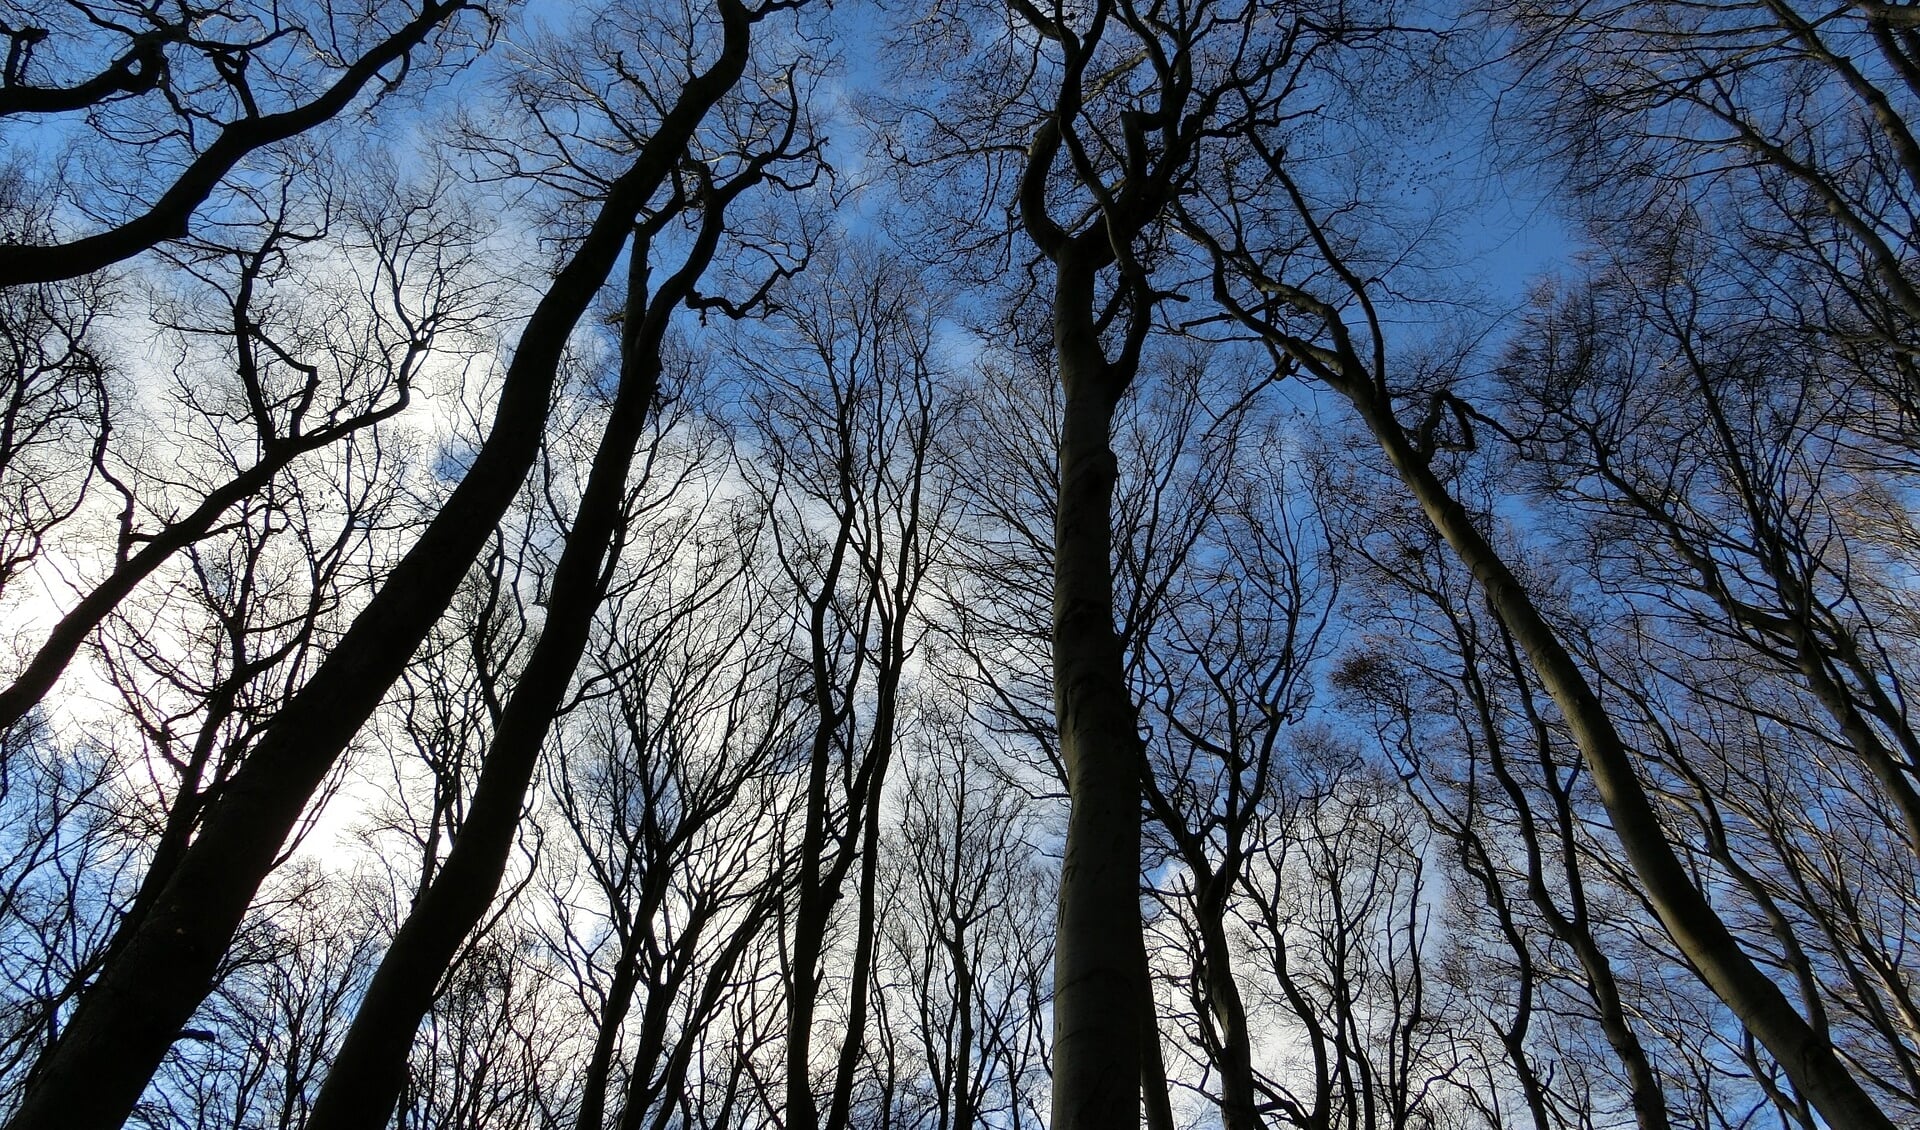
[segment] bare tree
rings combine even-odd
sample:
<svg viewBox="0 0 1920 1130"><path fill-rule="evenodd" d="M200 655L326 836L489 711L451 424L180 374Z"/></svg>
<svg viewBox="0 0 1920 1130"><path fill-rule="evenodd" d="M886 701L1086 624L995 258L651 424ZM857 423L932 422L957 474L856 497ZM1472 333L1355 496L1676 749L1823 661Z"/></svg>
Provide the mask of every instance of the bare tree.
<svg viewBox="0 0 1920 1130"><path fill-rule="evenodd" d="M0 776L0 806L6 814L0 857L6 884L0 891L0 944L6 975L0 986L0 1076L16 1094L29 1067L62 1030L64 1012L101 955L111 934L111 906L134 862L127 858L113 780L117 760L110 749L89 742L63 742L50 726L31 718L6 733L4 774Z"/></svg>
<svg viewBox="0 0 1920 1130"><path fill-rule="evenodd" d="M745 72L756 11L723 3L720 42L712 53L688 60L676 101L657 118L631 160L606 186L594 219L531 314L503 380L493 427L447 500L312 676L279 712L203 820L200 833L156 900L155 912L136 922L76 1009L60 1042L41 1060L34 1086L11 1123L17 1130L45 1124L104 1125L119 1121L210 984L216 965L248 902L315 789L438 617L524 476L538 448L561 349L625 246L636 219L677 170L702 121ZM644 399L630 411L643 415Z"/></svg>
<svg viewBox="0 0 1920 1130"><path fill-rule="evenodd" d="M630 258L617 390L550 585L545 623L504 705L467 810L444 864L398 931L371 983L318 1098L310 1126L317 1128L384 1123L399 1090L409 1034L431 1001L431 987L448 966L462 938L478 923L499 885L543 741L559 711L588 640L595 612L608 593L626 536L637 518L629 478L651 408L662 392L663 348L674 310L697 299L697 287L728 229L728 207L746 191L798 164L800 183L809 182L816 144L809 135L800 96L806 59L774 69L763 81L773 95L771 111L748 110L730 162L715 154L639 225ZM655 290L647 285L656 239L691 210L697 214L685 259ZM738 11L732 16L743 30L754 17Z"/></svg>
<svg viewBox="0 0 1920 1130"><path fill-rule="evenodd" d="M99 485L113 405L114 368L93 326L103 311L114 305L112 287L97 276L69 282L0 290L0 453L0 595L18 593L10 587L45 554L60 529L80 511L90 491ZM24 176L0 173L0 212L10 225L24 230L48 225L44 207L28 199Z"/></svg>
<svg viewBox="0 0 1920 1130"><path fill-rule="evenodd" d="M1121 442L1134 471L1120 486L1118 505L1123 623L1132 681L1148 734L1143 790L1148 814L1149 872L1167 872L1153 892L1170 914L1158 932L1179 934L1184 945L1163 947L1192 1009L1186 1031L1218 1083L1217 1100L1224 1125L1251 1130L1261 1125L1249 1020L1228 935L1260 822L1283 799L1290 728L1299 724L1310 698L1308 683L1337 586L1315 564L1313 517L1294 495L1267 394L1270 382L1228 350L1198 350L1162 361L1167 375L1145 385L1123 413Z"/></svg>
<svg viewBox="0 0 1920 1130"><path fill-rule="evenodd" d="M0 724L11 725L45 699L94 631L141 585L184 549L210 534L233 509L315 454L369 432L407 408L429 359L450 354L477 320L489 292L473 278L471 252L478 231L442 182L413 185L376 173L352 191L329 178L345 174L322 163L317 186L289 178L247 203L255 214L233 240L193 240L154 318L173 341L177 436L156 436L153 422L111 409L99 396L83 445L94 448L86 470L118 495L110 565L84 583L0 694ZM15 396L30 401L41 396L34 374L22 369ZM61 360L81 378L99 363L82 352ZM183 440L187 448L163 461L154 450ZM40 432L32 419L20 419L22 443ZM59 507L39 512L38 523L62 516ZM58 489L59 478L47 476L43 489ZM10 332L36 332L25 322Z"/></svg>
<svg viewBox="0 0 1920 1130"><path fill-rule="evenodd" d="M1036 289L1050 317L1052 358L1062 391L1053 558L1052 655L1058 739L1072 799L1062 886L1055 1003L1055 1126L1132 1124L1145 1072L1153 1119L1166 1122L1139 932L1139 775L1144 756L1122 642L1114 624L1113 493L1120 476L1112 450L1114 413L1136 377L1163 300L1177 292L1179 246L1171 222L1177 202L1210 182L1216 141L1237 124L1312 112L1289 101L1326 55L1378 35L1391 18L1372 24L1356 13L1271 10L1256 4L1219 12L1206 5L1099 3L1084 9L1012 3L1007 29L955 21L954 39L971 45L994 77L956 99L923 132L949 152L962 121L982 127L991 138L1020 137L1020 155L988 168L1014 188L1011 210L1049 275Z"/></svg>
<svg viewBox="0 0 1920 1130"><path fill-rule="evenodd" d="M1495 613L1514 636L1575 737L1622 846L1661 921L1702 978L1778 1061L1800 1091L1831 1119L1869 1127L1890 1124L1841 1059L1741 946L1679 854L1636 767L1638 757L1567 643L1474 516L1454 494L1436 457L1444 445L1469 442L1473 418L1463 399L1443 383L1433 382L1421 421L1409 425L1398 416L1387 333L1367 277L1348 261L1346 242L1304 193L1282 150L1254 133L1249 143L1268 176L1266 192L1235 197L1225 208L1194 220L1189 229L1216 249L1215 294L1237 323L1267 341L1281 364L1296 365L1347 400L1434 528L1472 572ZM1296 234L1268 243L1269 223ZM1289 278L1324 280L1302 286Z"/></svg>
<svg viewBox="0 0 1920 1130"><path fill-rule="evenodd" d="M95 607L79 635L65 638L66 658L84 638L96 645L87 665L94 703L77 711L92 727L91 745L111 754L99 764L98 795L114 819L123 867L145 867L136 884L120 879L101 899L78 899L73 912L99 916L125 939L147 915L199 827L204 810L218 796L273 713L319 660L365 593L365 579L385 549L383 534L404 526L393 467L403 447L368 427L396 406L364 414L354 400L384 401L396 379L404 388L421 356L389 335L379 297L401 282L382 265L337 281L340 305L327 310L272 295L304 273L271 248L283 231L272 227L266 252L210 248L198 270L213 289L236 262L256 287L209 320L185 316L183 302L162 309L173 321L166 343L182 351L177 377L147 399L165 408L174 432L163 440L134 412L121 413L115 423L142 443L96 448L96 472L113 484L125 503L110 540L123 554L139 543L139 509L161 513L236 471L255 480L219 529L206 528L130 570L146 587ZM248 465L263 432L339 416L353 421L294 475L285 462ZM57 1029L73 1002L116 949L104 946L68 970L46 1021ZM236 384L194 379L237 357L259 357L273 340L286 343L268 364L240 363ZM371 184L365 210L340 226L396 222ZM324 349L305 335L330 320L334 346ZM11 880L25 881L35 865L25 857ZM358 316L365 286L374 292L364 323ZM406 240L393 231L389 252L406 255ZM26 779L37 775L30 761L14 767ZM55 635L78 622L71 612ZM125 556L113 573L127 574Z"/></svg>
<svg viewBox="0 0 1920 1130"><path fill-rule="evenodd" d="M277 875L240 936L219 986L163 1068L164 1084L152 1090L130 1120L131 1125L174 1126L254 1126L296 1130L305 1123L325 1067L371 967L373 948L366 930L369 908L352 880L338 881L309 864L289 868Z"/></svg>
<svg viewBox="0 0 1920 1130"><path fill-rule="evenodd" d="M1920 729L1911 722L1920 285L1912 276L1920 22L1890 6L1536 4L1484 15L1384 1L1051 0L903 5L895 25L800 0L593 4L514 17L468 0L362 4L16 0L1 13L0 618L23 627L0 691L0 1107L9 1128L214 1125L711 1130L1227 1129L1892 1127L1920 1108ZM1548 171L1593 253L1510 322L1467 325L1446 205L1484 111ZM833 109L849 107L878 149L851 149ZM1471 82L1509 77L1500 120Z"/></svg>
<svg viewBox="0 0 1920 1130"><path fill-rule="evenodd" d="M1049 943L1044 917L1050 880L1034 852L1031 804L993 770L991 750L973 734L967 712L922 692L911 715L915 723L901 793L897 829L888 842L896 854L886 867L880 983L876 985L876 1040L884 1050L887 1070L875 1070L870 1120L930 1130L954 1130L1002 1120L1009 1126L1037 1126L1042 1120L1044 1014Z"/></svg>
<svg viewBox="0 0 1920 1130"><path fill-rule="evenodd" d="M549 1126L568 1081L565 1054L576 1046L559 1023L559 988L530 957L531 939L512 931L485 940L454 974L419 1033L398 1100L397 1124L422 1130L481 1130L485 1127L530 1128Z"/></svg>
<svg viewBox="0 0 1920 1130"><path fill-rule="evenodd" d="M1641 952L1621 916L1633 914L1603 860L1600 805L1587 788L1574 744L1542 703L1511 638L1497 619L1476 606L1470 577L1437 550L1436 535L1405 507L1366 501L1349 488L1353 508L1339 552L1364 566L1364 598L1396 632L1375 631L1342 659L1334 680L1349 697L1375 714L1379 736L1434 831L1447 839L1460 882L1459 906L1477 893L1490 943L1461 953L1469 994L1494 999L1487 1016L1534 1125L1583 1125L1607 1112L1606 1084L1584 1086L1570 1098L1556 1080L1574 1071L1561 1047L1583 1040L1569 1019L1585 1009L1610 1049L1625 1099L1640 1127L1670 1126L1670 1098L1642 1012L1648 1007L1643 970L1660 959ZM1488 963L1510 962L1491 977Z"/></svg>
<svg viewBox="0 0 1920 1130"><path fill-rule="evenodd" d="M571 970L595 1036L581 1076L577 1127L658 1125L680 1113L706 1030L732 1001L745 959L761 941L786 888L775 864L788 821L767 814L788 804L780 772L800 743L799 677L784 653L749 507L714 506L711 497L669 522L654 518L655 529L607 605L580 701L556 733L548 779L578 855L552 865L553 947Z"/></svg>
<svg viewBox="0 0 1920 1130"><path fill-rule="evenodd" d="M883 263L876 248L830 248L822 265L778 294L770 335L749 337L736 351L750 406L748 441L758 449L749 478L769 515L768 534L793 607L795 645L809 672L813 718L803 797L801 840L794 847L794 901L785 934L788 1005L783 1116L795 1127L844 1130L851 1117L871 1009L882 826L881 805L898 740L908 667L925 627L917 608L925 580L948 532L934 441L953 412L932 349L932 305L908 274ZM815 1040L839 907L851 884L852 920L838 1037L822 1104L816 1094Z"/></svg>
<svg viewBox="0 0 1920 1130"><path fill-rule="evenodd" d="M1281 1063L1255 1080L1264 1107L1298 1127L1402 1127L1439 1119L1451 1097L1446 1084L1459 1068L1438 1023L1449 1010L1428 965L1432 889L1416 812L1397 783L1335 742L1298 760L1291 804L1278 806L1249 847L1260 863L1248 871L1245 906L1237 913L1248 932L1249 966L1259 970L1255 1000L1296 1025L1311 1069L1290 1071Z"/></svg>
<svg viewBox="0 0 1920 1130"><path fill-rule="evenodd" d="M0 27L8 52L0 73L0 118L85 114L82 173L47 186L98 230L78 237L20 228L0 232L0 287L77 278L190 234L190 222L247 160L319 129L363 100L364 92L389 93L413 70L459 63L492 29L485 8L459 1L350 7L323 2L261 9L240 4L172 5L161 3L29 3L11 7ZM272 153L282 167L299 162L294 152Z"/></svg>

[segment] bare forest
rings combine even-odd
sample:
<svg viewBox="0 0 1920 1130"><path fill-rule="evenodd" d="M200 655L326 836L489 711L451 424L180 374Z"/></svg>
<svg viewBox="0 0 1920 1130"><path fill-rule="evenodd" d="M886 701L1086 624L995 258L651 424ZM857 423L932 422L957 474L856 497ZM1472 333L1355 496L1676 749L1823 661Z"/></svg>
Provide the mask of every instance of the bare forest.
<svg viewBox="0 0 1920 1130"><path fill-rule="evenodd" d="M11 1130L1880 1130L1920 1126L1920 327L1920 5L1859 0L477 0L0 0L0 1127Z"/></svg>

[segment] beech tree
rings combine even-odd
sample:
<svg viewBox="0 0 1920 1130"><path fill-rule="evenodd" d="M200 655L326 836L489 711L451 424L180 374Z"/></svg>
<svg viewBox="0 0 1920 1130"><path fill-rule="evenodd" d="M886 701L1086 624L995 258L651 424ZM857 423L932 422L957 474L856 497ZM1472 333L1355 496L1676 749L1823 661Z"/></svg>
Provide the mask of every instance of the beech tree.
<svg viewBox="0 0 1920 1130"><path fill-rule="evenodd" d="M1517 1094L1497 1085L1476 1102L1494 1111L1515 1103L1535 1126L1583 1125L1615 1109L1629 1109L1640 1127L1669 1126L1684 1107L1655 1066L1670 1054L1657 1047L1650 1012L1658 1007L1637 971L1665 962L1639 945L1635 932L1658 930L1622 889L1595 838L1606 834L1576 749L1529 677L1514 640L1476 597L1468 574L1435 551L1435 535L1407 505L1370 505L1343 491L1355 507L1340 545L1362 568L1366 598L1387 611L1396 631L1375 633L1367 647L1344 656L1334 676L1343 693L1373 715L1380 737L1434 832L1451 845L1442 855L1457 869L1460 903L1485 907L1484 941L1469 941L1466 992L1482 1004ZM1553 1080L1589 1070L1619 1083L1585 1083L1572 1103ZM1489 963L1508 964L1495 979L1484 975Z"/></svg>
<svg viewBox="0 0 1920 1130"><path fill-rule="evenodd" d="M533 313L502 383L498 421L452 494L326 659L283 708L204 818L199 834L161 888L152 912L131 920L55 1046L42 1059L12 1125L115 1123L124 1116L186 1018L211 987L211 976L241 914L315 787L452 596L452 590L525 473L537 445L559 356L567 336L621 253L636 218L674 174L701 121L746 71L752 27L766 14L730 4L721 14L714 53L691 64L678 100L662 108L658 128L626 170L609 183L593 224ZM608 449L616 463L598 492L618 498L627 452L617 442ZM630 392L626 428L643 417L650 390ZM692 290L685 272L672 285L678 299ZM603 539L589 553L586 574L596 572Z"/></svg>
<svg viewBox="0 0 1920 1130"><path fill-rule="evenodd" d="M519 6L16 0L0 19L0 625L0 1114L10 1126L1017 1128L1894 1127L1920 1112L1920 730L1912 719L1915 412L1913 233L1920 25L1895 5L1533 3L1518 9L1196 0L829 5L786 0ZM1536 195L1566 253L1543 277L1499 239L1499 197Z"/></svg>
<svg viewBox="0 0 1920 1130"><path fill-rule="evenodd" d="M900 736L910 661L925 627L918 606L922 586L947 532L933 438L951 412L931 350L930 313L910 279L863 250L830 248L815 271L778 294L768 336L742 342L741 372L752 381L749 436L761 455L751 479L769 514L771 538L793 609L796 658L807 670L813 717L802 800L802 834L793 857L795 892L782 946L788 950L784 1113L799 1127L844 1130L851 1117L871 1010L879 899L882 804ZM843 898L851 902L845 995L835 1028L821 1028L816 1017L828 984L832 926ZM813 1040L827 1030L837 1034L821 1104Z"/></svg>
<svg viewBox="0 0 1920 1130"><path fill-rule="evenodd" d="M1143 943L1139 941L1140 775L1145 755L1114 616L1113 495L1119 472L1111 447L1115 410L1136 378L1168 285L1156 262L1164 253L1176 202L1202 179L1210 140L1237 115L1281 114L1288 88L1318 47L1337 46L1349 27L1300 17L1292 26L1300 37L1254 33L1261 19L1285 17L1254 6L1218 14L1187 6L1097 4L1084 12L1010 4L1013 32L993 60L1021 79L1009 100L989 102L982 120L1024 134L1025 157L1008 176L1017 186L1017 224L1051 274L1039 300L1048 313L1054 364L1062 390L1054 534L1051 656L1059 748L1071 799L1056 951L1053 1118L1059 1126L1121 1125L1134 1120L1146 1077L1151 1107L1159 1107L1158 1041L1150 1015Z"/></svg>

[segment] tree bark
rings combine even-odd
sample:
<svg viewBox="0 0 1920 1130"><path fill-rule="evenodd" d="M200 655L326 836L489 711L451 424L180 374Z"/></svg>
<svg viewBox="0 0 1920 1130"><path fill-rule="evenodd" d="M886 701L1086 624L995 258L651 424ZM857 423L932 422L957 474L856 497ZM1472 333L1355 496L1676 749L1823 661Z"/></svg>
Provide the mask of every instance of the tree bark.
<svg viewBox="0 0 1920 1130"><path fill-rule="evenodd" d="M1065 397L1060 440L1053 620L1055 706L1071 806L1060 885L1054 997L1053 1130L1137 1130L1140 1118L1143 1051L1140 874L1141 834L1139 772L1145 756L1124 668L1122 642L1113 625L1112 500L1119 473L1110 435L1119 394L1093 325L1093 271L1066 258L1059 264L1054 323L1056 357Z"/></svg>

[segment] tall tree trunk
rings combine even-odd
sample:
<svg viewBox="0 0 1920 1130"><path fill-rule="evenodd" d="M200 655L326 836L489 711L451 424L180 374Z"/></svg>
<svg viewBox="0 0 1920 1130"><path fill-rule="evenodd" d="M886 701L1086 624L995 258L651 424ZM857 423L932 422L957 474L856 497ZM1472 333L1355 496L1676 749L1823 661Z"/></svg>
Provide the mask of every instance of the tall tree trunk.
<svg viewBox="0 0 1920 1130"><path fill-rule="evenodd" d="M1232 958L1225 931L1225 915L1229 886L1227 874L1208 875L1197 871L1195 879L1204 883L1195 909L1201 936L1206 999L1219 1031L1220 1047L1216 1064L1220 1074L1222 1124L1225 1130L1263 1130L1257 1111L1248 1017L1233 973Z"/></svg>
<svg viewBox="0 0 1920 1130"><path fill-rule="evenodd" d="M616 262L637 213L677 165L697 124L745 70L747 16L736 0L722 0L731 34L717 63L689 84L632 166L612 187L593 226L530 316L502 385L494 425L460 484L306 685L292 699L209 808L200 833L159 896L80 1002L59 1041L46 1054L8 1130L113 1130L124 1122L182 1027L212 988L220 960L306 803L443 611L534 461L547 417L560 356L571 331Z"/></svg>
<svg viewBox="0 0 1920 1130"><path fill-rule="evenodd" d="M1352 402L1427 518L1471 571L1559 709L1583 755L1616 834L1649 901L1671 937L1712 990L1767 1049L1803 1096L1835 1127L1893 1130L1893 1125L1848 1070L1830 1042L1820 1037L1792 1006L1776 984L1754 965L1689 875L1674 850L1635 771L1632 755L1584 675L1513 573L1411 441L1383 399L1357 380L1339 379L1334 386Z"/></svg>
<svg viewBox="0 0 1920 1130"><path fill-rule="evenodd" d="M749 171L706 202L700 232L683 265L653 296L646 293L647 259L652 250L644 230L631 251L629 300L619 387L552 582L545 628L504 709L467 811L443 868L404 922L370 983L316 1102L306 1130L377 1130L387 1122L404 1081L411 1041L461 943L484 916L504 874L538 756L570 684L609 581L625 515L628 475L663 373L660 349L673 312L686 299L718 248L727 203L759 177ZM745 58L745 23L729 30L729 46ZM651 223L660 227L674 210L668 208Z"/></svg>
<svg viewBox="0 0 1920 1130"><path fill-rule="evenodd" d="M620 520L626 475L658 377L657 359L640 380L632 374L623 382L551 587L547 623L504 711L466 815L445 862L422 899L417 900L377 969L317 1098L308 1130L375 1129L385 1124L401 1086L411 1041L462 941L485 913L507 864L525 796L541 748L586 643L602 591L602 565Z"/></svg>
<svg viewBox="0 0 1920 1130"><path fill-rule="evenodd" d="M1514 805L1527 855L1529 897L1554 935L1571 948L1584 973L1604 1035L1626 1072L1631 1103L1639 1130L1670 1130L1665 1089L1629 1020L1612 965L1592 931L1575 833L1575 820L1570 792L1558 779L1548 727L1535 706L1535 697L1526 683L1511 635L1503 629L1500 640L1506 665L1518 689L1520 704L1532 731L1543 782L1553 798L1552 820L1559 847L1561 882L1572 904L1571 912L1562 912L1545 880L1543 840L1528 797L1509 768L1504 747L1492 722L1490 701L1483 685L1475 684L1492 772Z"/></svg>
<svg viewBox="0 0 1920 1130"><path fill-rule="evenodd" d="M864 807L864 835L858 884L854 955L850 969L848 1019L842 1037L824 1130L846 1130L851 1118L854 1084L862 1056L869 1007L877 918L877 873L881 811L885 780L894 746L899 687L904 657L904 608L895 607L893 622L887 624L869 759L869 775Z"/></svg>
<svg viewBox="0 0 1920 1130"><path fill-rule="evenodd" d="M846 711L835 707L825 650L827 614L850 547L851 517L843 517L818 594L809 608L815 706L819 713L813 733L800 857L785 1048L785 1118L789 1130L817 1130L819 1119L810 1073L813 1018L819 991L818 969L831 910L839 895L839 881L846 871L843 862L857 841L850 827L842 860L830 869L825 864L828 779L836 732Z"/></svg>
<svg viewBox="0 0 1920 1130"><path fill-rule="evenodd" d="M620 1033L631 1006L637 985L638 935L630 931L621 940L621 948L607 992L592 1051L582 1075L582 1099L575 1121L576 1130L604 1130L607 1091L612 1072L612 1064Z"/></svg>
<svg viewBox="0 0 1920 1130"><path fill-rule="evenodd" d="M1070 813L1060 885L1055 970L1052 1130L1137 1130L1140 1119L1144 1037L1140 900L1141 827L1139 773L1145 757L1124 669L1122 642L1113 625L1112 502L1119 469L1110 445L1113 416L1124 384L1111 373L1093 324L1093 272L1067 260L1059 264L1054 324L1056 356L1065 397L1060 440L1053 620L1054 693L1061 753L1068 774Z"/></svg>

